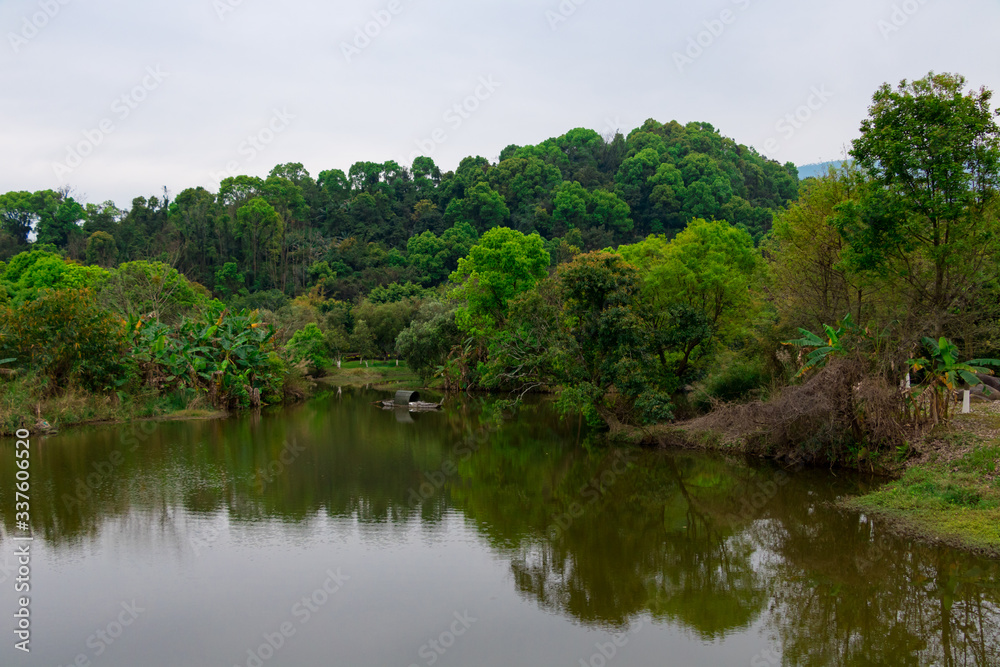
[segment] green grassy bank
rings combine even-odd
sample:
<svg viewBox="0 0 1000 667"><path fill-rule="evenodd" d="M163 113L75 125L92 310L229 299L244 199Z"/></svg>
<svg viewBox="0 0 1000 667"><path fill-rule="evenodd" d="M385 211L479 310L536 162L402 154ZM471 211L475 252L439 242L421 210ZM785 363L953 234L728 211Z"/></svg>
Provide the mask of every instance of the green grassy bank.
<svg viewBox="0 0 1000 667"><path fill-rule="evenodd" d="M150 391L132 395L117 396L91 393L73 386L56 395L48 396L39 391L36 378L22 378L3 382L0 388L0 435L12 435L21 427L33 431L52 431L83 424L125 422L138 419L197 419L222 417L229 413L214 409L204 399L185 393L163 395Z"/></svg>
<svg viewBox="0 0 1000 667"><path fill-rule="evenodd" d="M397 364L396 360L385 361L379 360L364 362L355 361L344 362L340 368L332 367L318 381L326 385L374 385L387 388L419 388L423 384L418 374L411 370L402 360Z"/></svg>
<svg viewBox="0 0 1000 667"><path fill-rule="evenodd" d="M934 429L915 446L916 456L908 461L900 476L873 493L844 501L845 506L882 517L900 530L929 541L938 541L1000 558L1000 403L974 404L972 414L957 416L951 424Z"/></svg>

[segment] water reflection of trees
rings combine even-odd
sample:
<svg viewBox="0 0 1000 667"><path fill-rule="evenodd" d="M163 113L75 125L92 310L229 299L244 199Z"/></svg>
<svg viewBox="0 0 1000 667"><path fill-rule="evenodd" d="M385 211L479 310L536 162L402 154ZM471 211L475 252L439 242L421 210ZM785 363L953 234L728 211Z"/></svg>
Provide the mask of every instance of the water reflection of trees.
<svg viewBox="0 0 1000 667"><path fill-rule="evenodd" d="M1000 568L997 563L960 554L946 548L923 545L887 534L863 516L822 507L809 514L790 504L780 524L773 524L761 534L762 541L780 557L773 560L770 575L776 583L776 600L767 621L783 647L785 665L910 665L977 666L1000 665Z"/></svg>
<svg viewBox="0 0 1000 667"><path fill-rule="evenodd" d="M714 521L713 512L730 510L725 497L739 481L715 471L718 461L645 457L620 475L611 476L619 454L613 453L579 457L570 456L547 469L546 487L524 485L520 494L524 505L547 508L534 525L521 526L522 540L509 554L517 589L543 606L592 625L625 625L632 616L643 613L688 627L704 639L713 639L750 626L766 604L765 584L750 563L753 550L748 540L734 534L730 526ZM496 537L504 516L517 515L518 507L498 508L492 516L475 516ZM530 497L531 489L549 489L548 497ZM469 494L483 488L472 483ZM516 542L512 534L503 541Z"/></svg>
<svg viewBox="0 0 1000 667"><path fill-rule="evenodd" d="M34 531L57 548L69 549L104 532L167 550L187 548L192 530L278 520L292 533L308 531L317 514L382 525L435 524L452 508L471 519L484 540L509 561L516 590L544 608L593 626L621 627L640 614L686 628L704 640L716 640L762 622L780 646L785 665L1000 665L1000 571L999 564L889 536L863 517L829 508L824 503L849 488L829 475L797 473L786 479L777 468L747 466L725 458L656 452L632 453L626 467L622 451L578 446L575 429L542 408L490 434L473 456L461 449L485 440L478 405L459 402L409 425L367 405L374 395L345 392L342 400L301 405L286 416L157 425L136 449L124 445L116 429L74 430L43 444L32 460ZM66 503L77 494L78 483L118 452L123 457L81 503ZM262 480L259 472L280 459L289 442L302 449L277 474ZM11 479L13 455L0 455L0 477ZM9 488L0 486L0 510L12 506ZM415 503L413 491L430 482L431 494ZM2 514L9 531L14 517Z"/></svg>

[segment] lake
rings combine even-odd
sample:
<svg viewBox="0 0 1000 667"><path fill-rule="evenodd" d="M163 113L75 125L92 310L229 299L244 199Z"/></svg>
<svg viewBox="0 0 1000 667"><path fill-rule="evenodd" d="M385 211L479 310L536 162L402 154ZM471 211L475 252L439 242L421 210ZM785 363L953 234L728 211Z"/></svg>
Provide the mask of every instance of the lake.
<svg viewBox="0 0 1000 667"><path fill-rule="evenodd" d="M370 403L391 393L344 387L294 407L220 420L81 427L31 441L31 654L14 650L15 577L14 438L0 442L0 514L4 531L0 553L1 665L208 666L529 666L1000 665L1000 564L941 546L924 545L892 534L871 518L831 506L832 501L883 482L840 471L794 470L722 455L620 449L600 444L576 418L563 419L542 399L510 421L494 423L489 400L449 397L442 412L419 414L381 410Z"/></svg>

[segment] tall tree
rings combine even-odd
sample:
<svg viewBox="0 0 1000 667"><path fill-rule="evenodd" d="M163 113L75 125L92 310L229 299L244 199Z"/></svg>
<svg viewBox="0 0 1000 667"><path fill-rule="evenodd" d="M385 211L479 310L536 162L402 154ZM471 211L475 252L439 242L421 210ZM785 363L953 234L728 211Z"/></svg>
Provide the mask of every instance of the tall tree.
<svg viewBox="0 0 1000 667"><path fill-rule="evenodd" d="M851 154L873 182L858 202L842 205L838 225L851 247L851 259L858 268L880 272L894 272L905 277L915 306L929 317L938 333L944 333L951 312L970 308L971 300L990 277L986 269L995 252L998 227L996 213L989 208L995 200L1000 179L1000 132L990 105L992 92L984 88L966 92L966 78L953 74L931 74L914 82L902 81L894 91L887 83L875 93L868 117L861 124L861 136L853 142Z"/></svg>
<svg viewBox="0 0 1000 667"><path fill-rule="evenodd" d="M169 206L169 218L180 239L180 252L178 262L178 268L181 272L203 284L211 285L217 258L217 249L213 243L216 225L222 214L214 196L202 187L184 189Z"/></svg>
<svg viewBox="0 0 1000 667"><path fill-rule="evenodd" d="M279 251L278 242L281 237L283 225L281 218L272 206L262 197L254 197L237 211L236 231L237 237L243 239L255 283L261 284L261 265L276 259Z"/></svg>
<svg viewBox="0 0 1000 667"><path fill-rule="evenodd" d="M32 193L25 191L13 191L0 195L0 230L11 237L17 246L27 247L28 236L37 220L37 213L32 201Z"/></svg>

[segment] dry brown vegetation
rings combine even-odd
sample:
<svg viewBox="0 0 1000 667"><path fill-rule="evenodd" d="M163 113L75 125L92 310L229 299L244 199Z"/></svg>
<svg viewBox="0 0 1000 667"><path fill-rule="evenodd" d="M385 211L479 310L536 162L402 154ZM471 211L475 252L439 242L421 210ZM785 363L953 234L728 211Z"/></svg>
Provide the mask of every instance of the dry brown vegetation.
<svg viewBox="0 0 1000 667"><path fill-rule="evenodd" d="M802 384L785 387L769 399L740 404L720 404L709 414L677 425L652 432L647 439L663 445L697 446L729 449L791 461L808 463L844 461L850 456L859 461L868 457L874 449L887 450L902 445L916 435L918 429L909 423L903 394L896 382L882 374L870 375L861 360L839 359L831 363Z"/></svg>

